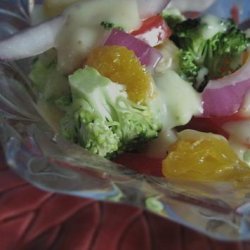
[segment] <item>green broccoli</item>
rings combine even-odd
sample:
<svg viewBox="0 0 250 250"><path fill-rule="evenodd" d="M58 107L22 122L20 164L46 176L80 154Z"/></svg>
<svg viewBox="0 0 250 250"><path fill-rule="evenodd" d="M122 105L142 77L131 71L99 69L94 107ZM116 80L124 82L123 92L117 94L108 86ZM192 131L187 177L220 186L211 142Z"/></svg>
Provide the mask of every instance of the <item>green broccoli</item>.
<svg viewBox="0 0 250 250"><path fill-rule="evenodd" d="M69 76L69 80L72 96L72 101L60 123L61 133L65 138L79 144L91 152L104 157L110 158L123 151L135 149L137 145L157 137L162 125L160 117L160 105L153 101L144 105L134 103L128 99L124 86L120 84L114 83L109 79L101 75L93 68L87 66L83 69L79 69Z"/></svg>
<svg viewBox="0 0 250 250"><path fill-rule="evenodd" d="M190 81L198 91L202 91L209 79L213 79L227 75L238 69L242 63L242 54L249 46L250 42L250 38L247 38L246 34L238 28L236 24L231 20L225 20L209 15L200 18L192 19L188 19L182 22L177 23L173 28L173 35L170 37L181 50L179 61L180 61L180 73L184 79Z"/></svg>

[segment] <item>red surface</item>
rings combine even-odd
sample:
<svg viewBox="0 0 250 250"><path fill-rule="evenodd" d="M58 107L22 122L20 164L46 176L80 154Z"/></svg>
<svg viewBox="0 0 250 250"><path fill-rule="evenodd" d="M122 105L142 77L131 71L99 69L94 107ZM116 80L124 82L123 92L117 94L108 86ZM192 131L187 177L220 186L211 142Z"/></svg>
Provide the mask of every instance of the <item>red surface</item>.
<svg viewBox="0 0 250 250"><path fill-rule="evenodd" d="M226 243L213 240L177 224L166 220L137 208L116 204L100 202L89 199L85 199L41 191L33 187L18 177L10 170L6 166L1 153L0 155L0 250L45 250L49 249L70 250L194 250L198 249L207 250L211 249L216 250L235 250L239 249L244 250L250 249L250 243Z"/></svg>

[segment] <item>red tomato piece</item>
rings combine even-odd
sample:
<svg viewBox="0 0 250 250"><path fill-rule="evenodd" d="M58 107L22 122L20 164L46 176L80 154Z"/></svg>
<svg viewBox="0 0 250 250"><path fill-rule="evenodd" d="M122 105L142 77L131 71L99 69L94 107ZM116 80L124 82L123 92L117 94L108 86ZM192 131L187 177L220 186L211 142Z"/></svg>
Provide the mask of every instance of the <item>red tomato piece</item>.
<svg viewBox="0 0 250 250"><path fill-rule="evenodd" d="M179 128L180 130L187 129L192 129L197 130L203 132L210 132L221 135L227 138L229 137L229 134L223 129L223 125L228 122L236 121L240 121L244 120L249 119L249 118L242 116L238 113L234 114L230 116L218 117L193 117L190 122L186 125L182 126Z"/></svg>
<svg viewBox="0 0 250 250"><path fill-rule="evenodd" d="M166 23L163 17L159 15L157 15L149 18L143 21L141 27L138 29L131 32L132 35L148 44L153 47L156 46L161 43L173 33Z"/></svg>
<svg viewBox="0 0 250 250"><path fill-rule="evenodd" d="M152 158L140 153L124 153L120 155L115 159L114 158L114 162L122 164L140 173L148 175L158 176L162 176L162 172L161 168L162 163L162 159L160 159Z"/></svg>
<svg viewBox="0 0 250 250"><path fill-rule="evenodd" d="M240 15L239 7L235 4L236 5L233 5L230 11L231 13L231 17L234 21L234 22L238 24L239 23Z"/></svg>

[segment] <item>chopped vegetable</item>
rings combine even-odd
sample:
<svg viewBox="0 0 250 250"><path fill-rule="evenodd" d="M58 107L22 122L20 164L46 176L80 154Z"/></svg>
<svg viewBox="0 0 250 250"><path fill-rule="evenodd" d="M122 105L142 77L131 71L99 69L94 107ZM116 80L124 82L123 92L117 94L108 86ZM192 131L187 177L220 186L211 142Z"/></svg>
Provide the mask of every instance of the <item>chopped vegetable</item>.
<svg viewBox="0 0 250 250"><path fill-rule="evenodd" d="M209 181L243 181L245 177L250 176L250 169L247 164L241 161L232 149L226 139L220 136L189 130L185 130L179 134L179 139L170 148L170 150L167 156L163 162L163 175L169 178L176 178L188 180Z"/></svg>
<svg viewBox="0 0 250 250"><path fill-rule="evenodd" d="M109 79L101 75L93 68L87 66L83 69L79 69L69 76L69 80L72 94L72 103L69 107L64 117L61 121L61 133L68 139L83 146L91 152L98 155L106 157L111 157L125 150L131 150L145 142L157 136L162 126L161 122L158 118L161 106L152 108L153 103L151 102L146 105L140 105L133 102L128 99L124 86L113 82ZM157 113L153 110L156 108Z"/></svg>
<svg viewBox="0 0 250 250"><path fill-rule="evenodd" d="M21 59L29 57L38 55L56 46L55 45L56 38L65 21L65 16L58 16L58 17L37 25L29 28L14 35L4 40L0 41L0 59L7 60Z"/></svg>
<svg viewBox="0 0 250 250"><path fill-rule="evenodd" d="M146 66L149 70L153 70L161 58L162 56L160 52L156 49L150 46L144 42L134 37L134 36L120 30L114 29L113 29L110 35L105 42L105 45L116 45L123 46L129 49L134 51L136 55L140 60L141 63Z"/></svg>
<svg viewBox="0 0 250 250"><path fill-rule="evenodd" d="M213 16L208 15L201 18L192 19L188 19L182 22L176 24L173 28L173 35L171 38L181 50L180 59L180 70L183 77L192 83L197 90L202 91L206 85L208 80L218 78L230 74L239 68L243 63L242 58L242 54L248 47L250 43L250 40L243 31L241 31L231 20L223 20Z"/></svg>
<svg viewBox="0 0 250 250"><path fill-rule="evenodd" d="M149 18L143 21L141 27L138 29L133 31L131 34L140 40L144 41L144 42L153 47L154 47L160 44L166 40L171 34L171 30L167 25L165 21L162 16L158 15Z"/></svg>
<svg viewBox="0 0 250 250"><path fill-rule="evenodd" d="M202 116L206 117L215 116L229 116L239 111L245 99L246 94L250 89L250 70L249 72L250 60L247 58L247 62L239 69L232 74L215 80L210 80L204 90L202 94L203 103L204 111Z"/></svg>
<svg viewBox="0 0 250 250"><path fill-rule="evenodd" d="M240 82L233 85L219 85L219 81L217 87L209 85L202 94L202 98L204 103L203 108L204 106L204 111L203 116L207 117L212 116L228 116L238 112L240 108L246 94L250 89L250 79Z"/></svg>
<svg viewBox="0 0 250 250"><path fill-rule="evenodd" d="M154 88L151 76L150 75L141 64L138 58L136 57L134 52L130 50L125 47L119 46L105 46L99 47L90 52L86 60L86 64L93 67L99 71L102 75L107 77L114 82L122 84L126 87L126 91L130 100L136 103L145 103L153 97L154 93Z"/></svg>

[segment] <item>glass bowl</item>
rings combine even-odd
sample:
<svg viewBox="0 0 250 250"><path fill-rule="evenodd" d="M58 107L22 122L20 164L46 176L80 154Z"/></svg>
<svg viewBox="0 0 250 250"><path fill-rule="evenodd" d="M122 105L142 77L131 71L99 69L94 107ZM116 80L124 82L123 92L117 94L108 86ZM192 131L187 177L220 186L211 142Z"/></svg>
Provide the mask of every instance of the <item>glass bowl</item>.
<svg viewBox="0 0 250 250"><path fill-rule="evenodd" d="M0 138L8 166L28 182L39 188L44 190L76 196L127 204L146 209L165 218L187 226L208 236L222 240L250 240L250 185L238 189L228 183L208 183L172 181L161 177L152 176L136 172L130 168L93 155L83 149L64 140L56 134L38 112L35 100L27 77L32 59L8 62L0 61ZM2 1L0 3L0 38L2 39L30 25L29 12L33 7L34 1ZM220 9L224 2L231 8L236 1L217 1L207 12L212 12L222 16ZM237 1L240 7L240 15L241 21L245 21L250 14L241 13L243 4L248 1Z"/></svg>

